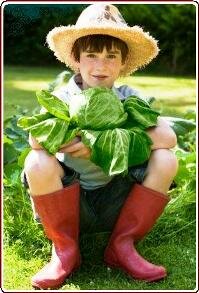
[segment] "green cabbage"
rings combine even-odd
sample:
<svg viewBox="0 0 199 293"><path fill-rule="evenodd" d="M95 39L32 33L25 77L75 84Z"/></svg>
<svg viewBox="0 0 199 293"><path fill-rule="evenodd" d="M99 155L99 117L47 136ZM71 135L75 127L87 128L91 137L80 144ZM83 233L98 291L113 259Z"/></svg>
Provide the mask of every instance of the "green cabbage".
<svg viewBox="0 0 199 293"><path fill-rule="evenodd" d="M159 113L153 110L148 103L143 101L135 96L130 96L122 103L114 93L110 89L99 87L85 90L80 94L74 96L68 105L47 91L43 90L37 93L38 102L46 109L47 113L35 115L31 117L23 117L18 120L18 125L24 129L30 131L31 134L49 153L54 155L59 149L61 145L67 143L79 135L85 145L91 148L91 161L102 168L103 171L108 175L124 174L128 171L128 167L138 165L149 159L152 141L145 132L146 128L156 125Z"/></svg>
<svg viewBox="0 0 199 293"><path fill-rule="evenodd" d="M97 88L90 88L82 93L78 95L74 96L69 105L70 118L74 117L78 124L81 129L104 130L109 129L113 129L121 126L126 122L128 114L124 112L124 108L121 102L111 89L105 88L95 87Z"/></svg>

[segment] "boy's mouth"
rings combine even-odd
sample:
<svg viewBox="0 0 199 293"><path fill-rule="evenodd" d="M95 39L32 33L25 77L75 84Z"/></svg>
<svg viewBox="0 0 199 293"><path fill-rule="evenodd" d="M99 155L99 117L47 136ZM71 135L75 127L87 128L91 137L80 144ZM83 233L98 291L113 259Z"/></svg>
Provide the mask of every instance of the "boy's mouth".
<svg viewBox="0 0 199 293"><path fill-rule="evenodd" d="M93 77L99 80L103 80L107 78L109 76L101 75L92 75Z"/></svg>

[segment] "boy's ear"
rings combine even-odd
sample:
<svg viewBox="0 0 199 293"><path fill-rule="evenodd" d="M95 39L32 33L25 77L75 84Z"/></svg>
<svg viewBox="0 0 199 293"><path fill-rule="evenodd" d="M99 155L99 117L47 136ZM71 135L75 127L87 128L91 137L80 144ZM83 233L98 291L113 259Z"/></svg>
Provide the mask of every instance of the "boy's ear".
<svg viewBox="0 0 199 293"><path fill-rule="evenodd" d="M124 62L123 64L122 62L121 69L120 71L123 70L126 65L126 62Z"/></svg>

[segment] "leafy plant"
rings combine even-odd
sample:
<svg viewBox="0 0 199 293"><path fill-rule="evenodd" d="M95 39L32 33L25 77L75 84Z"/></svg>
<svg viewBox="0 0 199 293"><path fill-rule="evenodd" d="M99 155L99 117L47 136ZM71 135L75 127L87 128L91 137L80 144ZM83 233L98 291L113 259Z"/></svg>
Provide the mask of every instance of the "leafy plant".
<svg viewBox="0 0 199 293"><path fill-rule="evenodd" d="M176 176L174 179L174 187L169 192L171 199L164 213L161 217L156 227L150 235L149 237L152 238L156 237L156 233L160 240L175 237L176 234L188 231L193 238L195 238L196 228L196 151L195 140L187 140L191 137L195 137L195 129L188 134L187 136L187 132L183 137L185 145L189 145L189 150L185 150L181 147L177 146L174 151L178 159L179 168Z"/></svg>
<svg viewBox="0 0 199 293"><path fill-rule="evenodd" d="M92 150L91 157L91 161L98 165L109 175L113 175L127 172L129 166L140 164L149 159L151 141L144 130L149 127L156 125L159 113L150 108L150 105L135 96L130 96L122 103L111 89L97 87L84 90L80 95L75 95L68 105L63 102L47 91L41 91L37 93L38 102L49 112L32 117L23 117L19 119L18 125L29 131L46 150L51 154L55 154L59 149L61 145L68 142L78 135L82 136L82 141Z"/></svg>
<svg viewBox="0 0 199 293"><path fill-rule="evenodd" d="M31 206L27 196L27 192L21 182L21 174L23 167L25 158L29 152L30 148L28 142L28 137L27 133L17 126L17 122L19 118L26 113L26 110L22 109L19 107L17 108L18 114L10 117L4 121L4 141L3 139L4 146L3 150L4 156L4 176L3 180L4 190L4 242L9 244L13 239L17 239L19 235L23 236L29 232L24 229L24 221L31 218L30 216L31 210ZM29 225L30 229L34 225L30 221Z"/></svg>
<svg viewBox="0 0 199 293"><path fill-rule="evenodd" d="M23 166L23 162L25 157L30 149L29 147L28 140L28 134L21 129L21 128L17 126L17 122L19 118L27 112L26 110L21 110L23 109L19 108L18 109L19 114L13 116L8 118L4 121L4 135L3 139L4 147L4 164L7 164L16 163L21 167Z"/></svg>
<svg viewBox="0 0 199 293"><path fill-rule="evenodd" d="M178 136L182 136L186 135L186 134L194 129L195 129L195 123L190 120L174 117L165 117L169 123L170 125L174 130L177 135Z"/></svg>

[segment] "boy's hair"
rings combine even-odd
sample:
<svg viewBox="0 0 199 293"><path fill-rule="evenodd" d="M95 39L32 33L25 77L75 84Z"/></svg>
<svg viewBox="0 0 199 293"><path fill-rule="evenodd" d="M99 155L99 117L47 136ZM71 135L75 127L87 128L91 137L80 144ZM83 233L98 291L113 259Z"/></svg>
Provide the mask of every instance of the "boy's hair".
<svg viewBox="0 0 199 293"><path fill-rule="evenodd" d="M95 35L90 35L82 37L76 40L73 46L71 53L76 61L79 62L80 60L80 54L82 51L86 51L87 49L92 50L95 52L102 52L105 47L107 51L111 51L112 48L115 48L121 51L122 61L123 65L125 63L126 57L128 53L128 47L125 42L117 38L107 35L97 34L93 34Z"/></svg>

